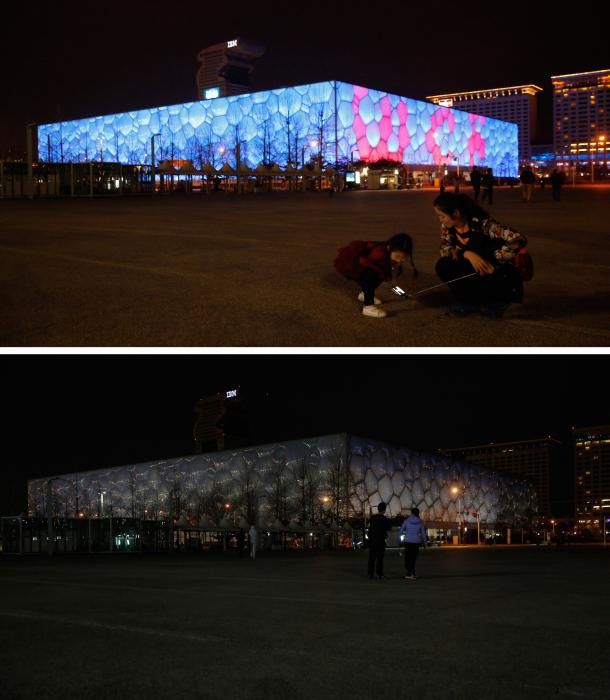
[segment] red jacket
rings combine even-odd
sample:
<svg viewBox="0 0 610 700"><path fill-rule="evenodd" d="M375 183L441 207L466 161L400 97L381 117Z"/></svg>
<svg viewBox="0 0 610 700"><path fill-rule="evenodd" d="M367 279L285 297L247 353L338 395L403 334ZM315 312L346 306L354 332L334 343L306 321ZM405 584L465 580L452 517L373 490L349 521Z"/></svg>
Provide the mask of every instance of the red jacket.
<svg viewBox="0 0 610 700"><path fill-rule="evenodd" d="M366 268L373 270L381 281L391 280L392 276L392 268L389 249L386 242L351 241L346 247L340 249L334 262L335 270L349 279L358 280Z"/></svg>

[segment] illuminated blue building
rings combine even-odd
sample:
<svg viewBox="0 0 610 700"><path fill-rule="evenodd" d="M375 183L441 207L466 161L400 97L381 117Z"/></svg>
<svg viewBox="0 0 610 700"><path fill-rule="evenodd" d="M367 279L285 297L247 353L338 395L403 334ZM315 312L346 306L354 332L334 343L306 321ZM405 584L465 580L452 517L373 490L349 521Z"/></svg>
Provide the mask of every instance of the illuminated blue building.
<svg viewBox="0 0 610 700"><path fill-rule="evenodd" d="M200 169L206 162L217 168L227 163L233 167L241 164L253 168L262 163L297 166L306 161L319 158L331 164L360 160L371 163L385 158L405 165L441 167L447 165L491 167L497 176L516 176L518 172L518 127L514 124L437 105L337 81L291 87L71 121L40 125L38 129L39 158L44 161L98 161L150 165L153 138L157 160L192 160Z"/></svg>

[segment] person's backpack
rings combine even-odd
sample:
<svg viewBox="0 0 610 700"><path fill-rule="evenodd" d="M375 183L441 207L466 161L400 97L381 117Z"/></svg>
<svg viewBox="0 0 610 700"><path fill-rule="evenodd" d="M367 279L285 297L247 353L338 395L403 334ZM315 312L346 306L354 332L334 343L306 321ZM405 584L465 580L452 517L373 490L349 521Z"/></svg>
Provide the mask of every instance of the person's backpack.
<svg viewBox="0 0 610 700"><path fill-rule="evenodd" d="M534 268L533 260L526 247L524 247L514 256L514 263L518 270L523 281L529 281L533 278Z"/></svg>
<svg viewBox="0 0 610 700"><path fill-rule="evenodd" d="M375 244L371 242L357 240L351 242L346 246L340 249L334 263L334 267L338 273L349 279L357 280L363 270L359 260L362 256L366 257Z"/></svg>

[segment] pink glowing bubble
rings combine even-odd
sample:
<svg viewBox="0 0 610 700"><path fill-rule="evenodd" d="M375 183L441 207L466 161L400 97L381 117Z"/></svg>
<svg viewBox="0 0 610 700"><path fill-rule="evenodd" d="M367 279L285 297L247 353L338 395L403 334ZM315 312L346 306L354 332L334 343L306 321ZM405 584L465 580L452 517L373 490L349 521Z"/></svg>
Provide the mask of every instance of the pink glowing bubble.
<svg viewBox="0 0 610 700"><path fill-rule="evenodd" d="M393 133L393 129L391 121L391 117L389 115L383 117L379 124L379 130L382 140L386 142L391 134Z"/></svg>
<svg viewBox="0 0 610 700"><path fill-rule="evenodd" d="M404 149L410 145L410 136L406 125L402 125L399 127L398 138L400 147Z"/></svg>
<svg viewBox="0 0 610 700"><path fill-rule="evenodd" d="M354 85L354 99L356 99L359 101L368 94L368 89L364 87Z"/></svg>
<svg viewBox="0 0 610 700"><path fill-rule="evenodd" d="M402 101L400 101L396 109L397 113L398 113L399 119L401 125L406 124L408 116L408 109L407 105Z"/></svg>
<svg viewBox="0 0 610 700"><path fill-rule="evenodd" d="M371 154L371 148L367 138L365 136L357 139L359 153L362 160L370 160Z"/></svg>
<svg viewBox="0 0 610 700"><path fill-rule="evenodd" d="M376 149L379 159L388 159L390 154L389 153L386 141L380 141L377 146Z"/></svg>
<svg viewBox="0 0 610 700"><path fill-rule="evenodd" d="M381 110L383 117L390 117L392 111L392 107L390 99L387 95L381 99L380 104Z"/></svg>
<svg viewBox="0 0 610 700"><path fill-rule="evenodd" d="M354 133L357 140L366 137L366 126L364 122L360 116L356 115L354 119L353 126Z"/></svg>

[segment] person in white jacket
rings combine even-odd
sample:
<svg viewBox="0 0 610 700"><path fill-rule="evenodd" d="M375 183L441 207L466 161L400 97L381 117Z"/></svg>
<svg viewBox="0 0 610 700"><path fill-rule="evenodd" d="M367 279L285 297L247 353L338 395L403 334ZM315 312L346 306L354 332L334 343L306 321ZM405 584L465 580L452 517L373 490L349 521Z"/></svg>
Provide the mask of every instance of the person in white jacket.
<svg viewBox="0 0 610 700"><path fill-rule="evenodd" d="M408 580L416 580L415 569L415 565L420 545L423 545L425 549L428 545L427 534L423 522L419 517L419 509L415 507L411 509L411 515L403 521L398 534L399 540L403 542L405 546L405 554L404 558L406 574L404 578Z"/></svg>

